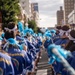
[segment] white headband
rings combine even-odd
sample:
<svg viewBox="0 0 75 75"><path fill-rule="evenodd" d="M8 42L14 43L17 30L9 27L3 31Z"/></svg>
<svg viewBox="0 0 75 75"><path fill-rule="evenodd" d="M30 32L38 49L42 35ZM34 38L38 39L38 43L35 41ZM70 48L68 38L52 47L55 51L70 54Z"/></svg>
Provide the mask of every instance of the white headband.
<svg viewBox="0 0 75 75"><path fill-rule="evenodd" d="M69 39L75 41L75 37L74 39L69 33Z"/></svg>
<svg viewBox="0 0 75 75"><path fill-rule="evenodd" d="M14 31L18 28L17 27L16 25L13 29L10 29L5 27L4 29L7 31L12 32L10 31Z"/></svg>
<svg viewBox="0 0 75 75"><path fill-rule="evenodd" d="M60 32L59 35L62 36L64 32L60 29L59 32Z"/></svg>
<svg viewBox="0 0 75 75"><path fill-rule="evenodd" d="M68 35L71 30L70 28L68 31L65 31L61 29L60 31L59 29L60 33L58 34L62 36L65 32L68 37Z"/></svg>

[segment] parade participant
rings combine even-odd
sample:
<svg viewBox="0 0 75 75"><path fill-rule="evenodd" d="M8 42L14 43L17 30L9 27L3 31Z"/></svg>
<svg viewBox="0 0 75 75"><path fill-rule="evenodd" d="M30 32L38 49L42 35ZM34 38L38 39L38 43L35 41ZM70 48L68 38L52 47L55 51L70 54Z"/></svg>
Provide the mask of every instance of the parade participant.
<svg viewBox="0 0 75 75"><path fill-rule="evenodd" d="M38 40L36 36L35 41L36 42L33 41L29 43L28 41L29 50L34 50L35 54L36 54L35 65L35 69L37 69L37 67L36 67L40 57L40 51L41 41L40 43L39 38ZM30 39L30 38L29 37L29 39ZM31 43L31 44L30 45L30 43ZM34 55L34 57L35 57L35 56Z"/></svg>
<svg viewBox="0 0 75 75"><path fill-rule="evenodd" d="M54 42L54 40L56 36L56 30L53 29L51 30L50 31L52 35L51 40L53 44Z"/></svg>
<svg viewBox="0 0 75 75"><path fill-rule="evenodd" d="M23 22L18 22L17 28L18 30L16 35L16 39L19 43L21 45L21 49L19 50L23 50L27 51L27 44L24 38L24 27L22 23Z"/></svg>
<svg viewBox="0 0 75 75"><path fill-rule="evenodd" d="M71 51L72 54L72 57L68 57L67 60L70 65L75 69L75 64L74 63L75 63L75 44L74 41L75 41L75 30L71 30L68 37L69 37L69 42L65 48L66 50ZM66 73L65 75L70 75L70 73L67 70L62 69L62 73L64 73L64 72ZM64 74L63 75L64 75Z"/></svg>
<svg viewBox="0 0 75 75"><path fill-rule="evenodd" d="M56 30L55 29L51 29L50 31L52 35L53 38L56 34Z"/></svg>
<svg viewBox="0 0 75 75"><path fill-rule="evenodd" d="M74 47L75 44L74 41L75 41L75 30L71 30L68 37L69 37L69 41L67 45L65 48L66 50L74 50L74 48L73 47ZM73 48L71 49L71 48ZM73 47L72 46L73 46Z"/></svg>
<svg viewBox="0 0 75 75"><path fill-rule="evenodd" d="M60 46L65 47L69 40L68 39L68 35L66 34L68 34L70 30L69 26L65 25L62 27L62 29L60 34L62 34L59 40L54 43L57 45L62 45Z"/></svg>
<svg viewBox="0 0 75 75"><path fill-rule="evenodd" d="M68 71L68 72L70 75L74 75L75 73L74 69L69 64L66 60L68 58L68 56L71 56L71 53L69 51L64 50L63 48L60 47L60 46L57 46L57 45L51 45L48 47L48 52L50 56L50 61L49 61L49 64L53 64L54 63L54 61L56 61L59 62L59 64L61 63L61 64L63 64L64 67L65 67L66 70L66 73ZM64 72L63 72L64 68L61 67L61 65L60 65L57 68L58 69L58 72L61 72L61 75L67 75L67 74L64 74ZM59 75L59 73L57 75ZM63 69L63 70L62 70Z"/></svg>
<svg viewBox="0 0 75 75"><path fill-rule="evenodd" d="M35 64L36 66L35 67L37 70L37 65L40 59L41 59L41 55L42 43L41 39L38 35L35 40L37 42L34 42L34 45L36 49L36 54L37 58Z"/></svg>
<svg viewBox="0 0 75 75"><path fill-rule="evenodd" d="M69 42L65 48L67 50L71 51L72 54L72 57L69 57L67 58L68 63L72 66L73 69L75 69L75 65L74 64L75 63L75 58L74 58L75 57L75 43L74 42L75 41L74 37L75 38L75 34L74 34L75 33L75 30L72 30L69 32L68 38L69 38ZM59 74L59 71L61 75L70 75L70 72L67 69L63 67L63 65L60 63L56 62L56 64L53 64L54 67L56 72L57 72L57 74ZM59 68L57 69L57 65ZM61 71L61 72L60 71Z"/></svg>
<svg viewBox="0 0 75 75"><path fill-rule="evenodd" d="M4 41L7 42L3 45L5 46L3 47L6 52L8 52L11 57L15 59L14 62L16 59L17 65L16 63L16 68L14 65L15 69L14 67L15 71L15 74L19 74L20 73L21 74L23 70L24 69L20 66L23 66L18 64L21 64L21 60L23 59L22 57L19 61L18 58L20 57L16 58L18 56L17 53L20 55L19 53L21 53L17 50L14 49L19 48L15 43L15 40L14 40L16 33L15 35L16 32L15 25L13 22L10 22L7 26L4 31L5 33L4 37ZM9 35L9 36L8 37L8 35ZM19 69L19 70L18 71L18 69ZM15 31L15 32L14 32L14 31Z"/></svg>
<svg viewBox="0 0 75 75"><path fill-rule="evenodd" d="M1 42L3 41L0 41L0 74L3 75L15 75L14 70L13 64L12 63L12 59L9 55L9 54L2 50L1 47ZM4 40L1 38L0 36L0 40Z"/></svg>
<svg viewBox="0 0 75 75"><path fill-rule="evenodd" d="M60 37L61 33L60 35L61 30L61 26L56 26L55 31L56 29L56 34L53 40L54 44L58 39L59 41Z"/></svg>
<svg viewBox="0 0 75 75"><path fill-rule="evenodd" d="M24 51L20 51L20 46L14 38L15 38L17 30L15 27L15 23L11 22L7 25L7 26L4 31L5 32L4 39L6 43L4 45L4 50L12 57L13 61L12 61L14 66L15 74L17 75L18 74L22 74L23 70L23 69L27 69L28 66L31 66L32 61L30 60L31 58L31 56L29 60L29 56L28 58L27 53ZM8 37L8 35L9 35L9 36ZM15 66L15 64L16 64L16 65Z"/></svg>
<svg viewBox="0 0 75 75"><path fill-rule="evenodd" d="M20 36L17 36L17 40L22 40L20 41L19 42L19 43L22 47L23 50L25 45L26 47L25 48L27 53L29 53L31 55L32 59L32 66L31 66L26 70L28 70L28 74L29 74L33 75L34 71L34 68L35 64L34 64L36 56L36 51L34 50L36 50L34 46L32 44L31 35L33 32L34 31L30 28L26 27L24 31L23 29L22 25L23 26L21 22L18 23L18 27L20 34ZM20 27L20 28L19 29L19 27Z"/></svg>
<svg viewBox="0 0 75 75"><path fill-rule="evenodd" d="M51 44L52 44L51 36L52 38L52 36L50 32L45 32L45 34L44 34L46 38L45 43L44 41L44 46L47 51L48 46Z"/></svg>

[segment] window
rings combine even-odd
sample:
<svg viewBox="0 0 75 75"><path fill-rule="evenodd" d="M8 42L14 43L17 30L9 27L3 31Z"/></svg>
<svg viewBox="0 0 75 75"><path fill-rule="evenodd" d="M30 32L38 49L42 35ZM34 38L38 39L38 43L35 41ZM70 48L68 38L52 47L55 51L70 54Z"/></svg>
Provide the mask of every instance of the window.
<svg viewBox="0 0 75 75"><path fill-rule="evenodd" d="M26 3L24 2L23 0L22 4Z"/></svg>

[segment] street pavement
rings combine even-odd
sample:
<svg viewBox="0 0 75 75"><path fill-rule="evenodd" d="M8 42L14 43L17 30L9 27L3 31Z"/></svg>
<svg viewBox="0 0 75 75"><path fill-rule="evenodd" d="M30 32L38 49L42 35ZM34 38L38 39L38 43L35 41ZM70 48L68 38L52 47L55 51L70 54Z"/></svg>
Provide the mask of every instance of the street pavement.
<svg viewBox="0 0 75 75"><path fill-rule="evenodd" d="M35 74L36 75L54 75L52 73L52 69L51 69L49 64L48 63L48 59L47 52L44 50L42 50L42 54L41 57L42 57L39 62L38 64L38 68Z"/></svg>

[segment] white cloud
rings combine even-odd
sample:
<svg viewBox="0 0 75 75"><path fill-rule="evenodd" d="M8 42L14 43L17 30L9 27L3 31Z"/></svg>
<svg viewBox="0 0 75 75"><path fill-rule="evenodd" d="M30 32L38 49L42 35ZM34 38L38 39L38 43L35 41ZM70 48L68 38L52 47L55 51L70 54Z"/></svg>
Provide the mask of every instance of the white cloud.
<svg viewBox="0 0 75 75"><path fill-rule="evenodd" d="M40 26L45 27L54 27L57 22L56 19L57 21L56 16L57 9L58 10L61 8L59 7L63 5L63 0L31 0L31 2L38 2L39 4L39 10L40 20L41 18L40 22Z"/></svg>
<svg viewBox="0 0 75 75"><path fill-rule="evenodd" d="M54 27L54 24L52 24L56 22L56 18L55 17L51 17L47 15L41 14L40 15L40 19L41 17L40 23L40 27Z"/></svg>

